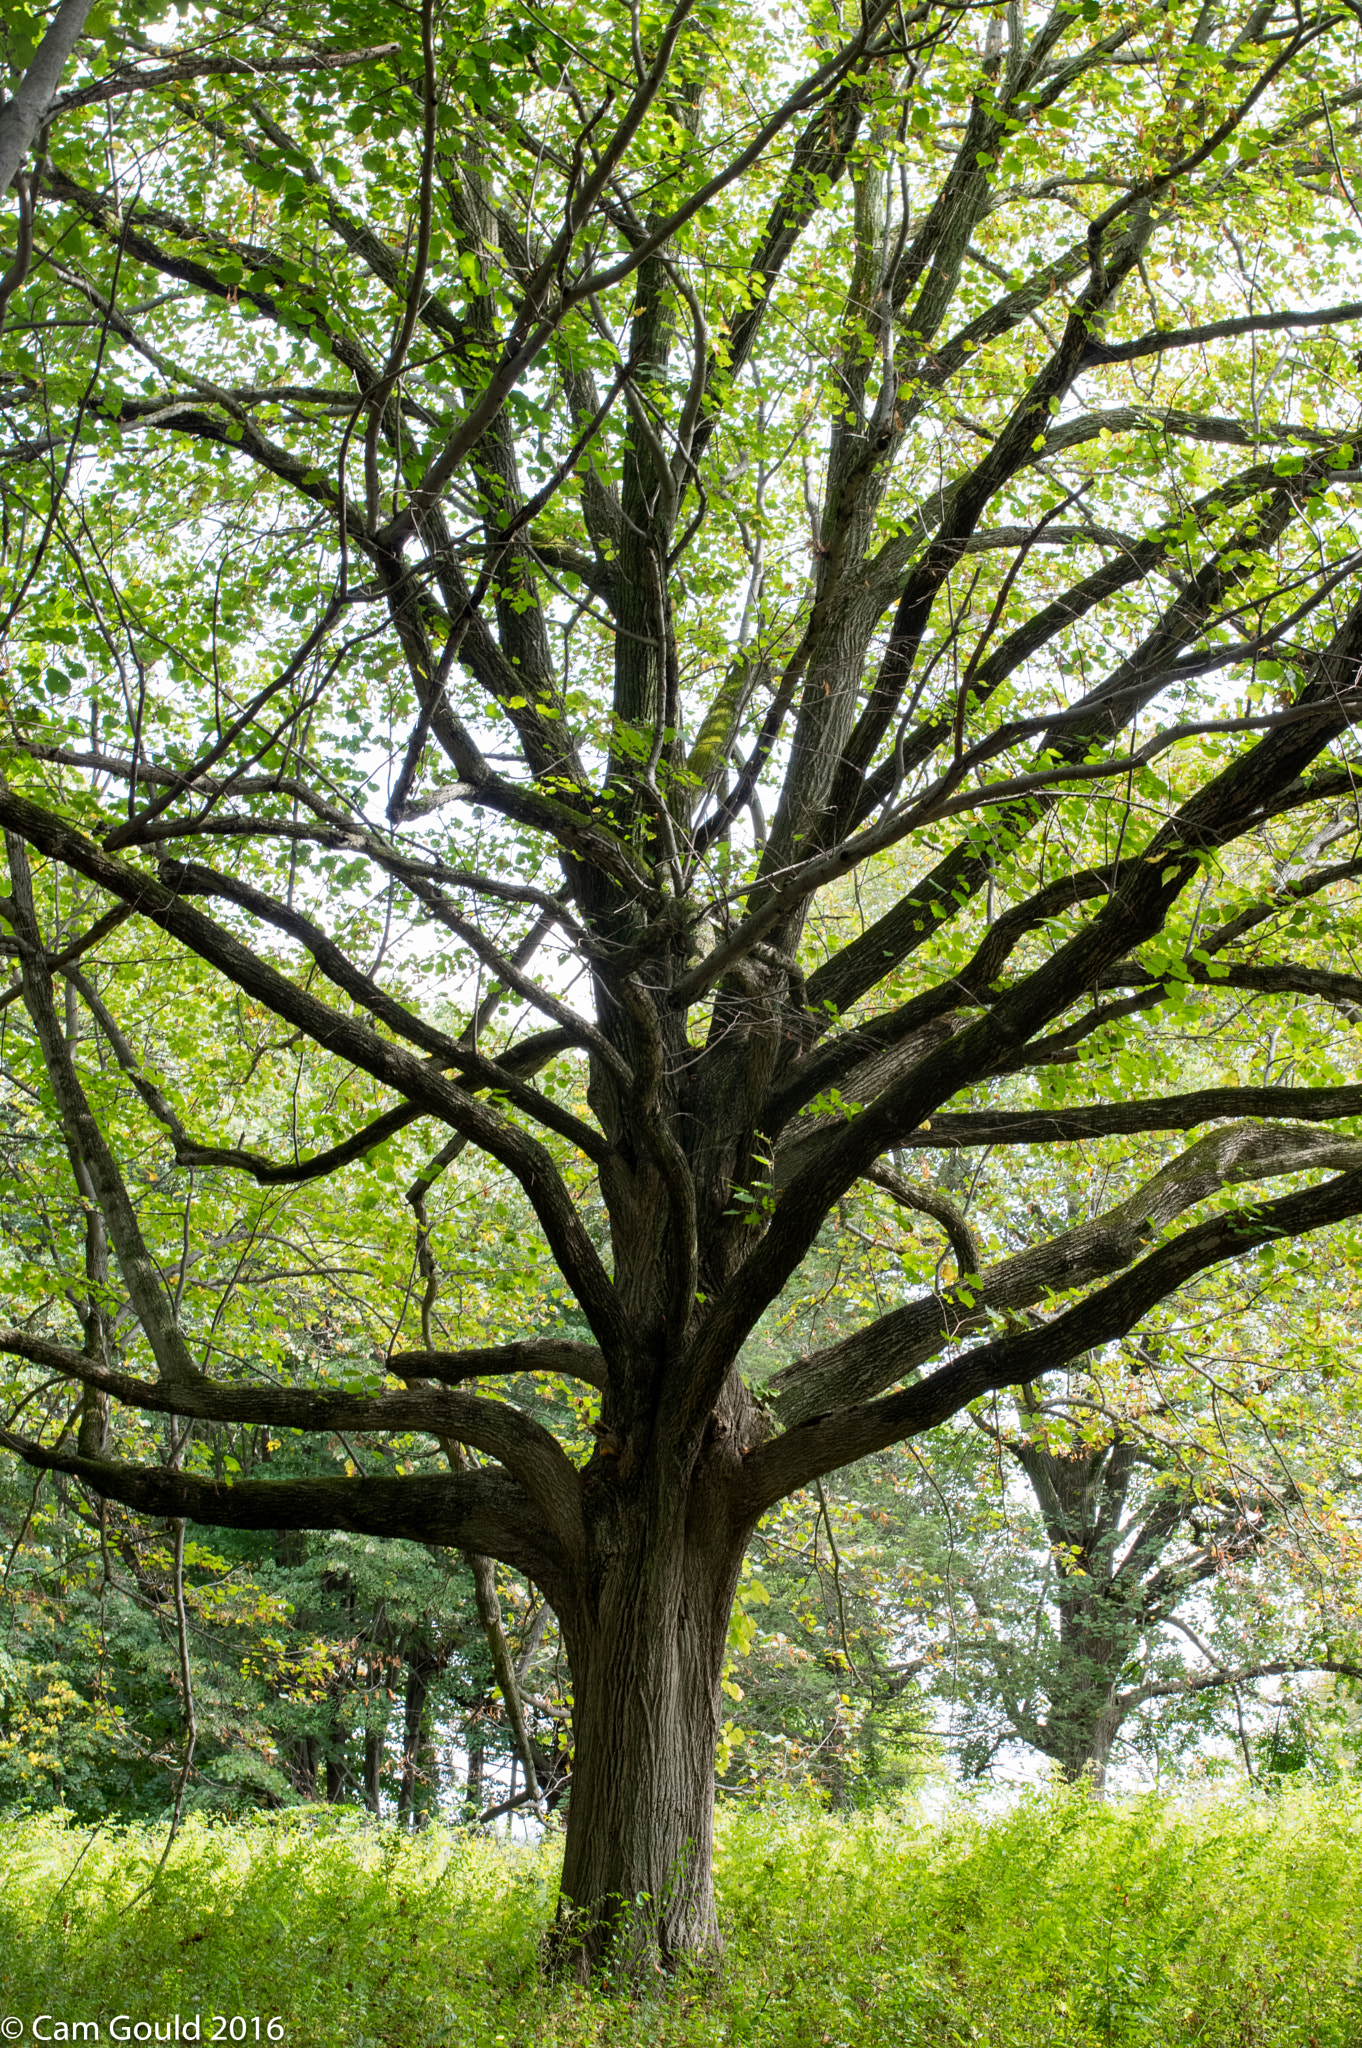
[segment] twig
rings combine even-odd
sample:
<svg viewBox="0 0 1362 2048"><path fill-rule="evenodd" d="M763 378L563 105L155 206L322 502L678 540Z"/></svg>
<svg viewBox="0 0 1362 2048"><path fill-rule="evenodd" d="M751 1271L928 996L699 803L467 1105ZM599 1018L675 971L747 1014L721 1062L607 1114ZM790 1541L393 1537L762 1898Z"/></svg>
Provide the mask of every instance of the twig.
<svg viewBox="0 0 1362 2048"><path fill-rule="evenodd" d="M858 1685L864 1684L850 1651L841 1577L841 1561L831 1523L827 1500L821 1476L814 1479L814 1485L829 1543L833 1562L833 1575L839 1613L842 1644L848 1667Z"/></svg>

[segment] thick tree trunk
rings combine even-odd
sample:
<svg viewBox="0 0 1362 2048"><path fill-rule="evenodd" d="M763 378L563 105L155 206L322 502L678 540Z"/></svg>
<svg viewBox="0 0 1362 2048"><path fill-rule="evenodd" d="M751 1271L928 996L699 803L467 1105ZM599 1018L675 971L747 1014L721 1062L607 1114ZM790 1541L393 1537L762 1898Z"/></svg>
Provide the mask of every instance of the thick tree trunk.
<svg viewBox="0 0 1362 2048"><path fill-rule="evenodd" d="M1051 1728L1050 1753L1058 1764L1067 1783L1086 1782L1095 1793L1104 1793L1110 1755L1119 1723L1108 1709L1100 1709L1081 1721L1073 1716L1068 1716L1060 1729Z"/></svg>
<svg viewBox="0 0 1362 2048"><path fill-rule="evenodd" d="M720 1685L729 1611L742 1550L702 1568L679 1533L670 1553L653 1544L643 1556L629 1546L612 1558L600 1580L593 1614L565 1628L574 1681L574 1741L566 1847L554 1950L558 1968L585 1977L607 1957L632 1972L652 1961L667 1969L682 1960L716 1961L720 1947L712 1884L714 1764L721 1709Z"/></svg>
<svg viewBox="0 0 1362 2048"><path fill-rule="evenodd" d="M1048 1724L1051 1751L1069 1783L1086 1780L1095 1792L1104 1791L1111 1750L1123 1716L1118 1705L1120 1677L1135 1636L1128 1620L1113 1602L1088 1601L1068 1603L1061 1613L1060 1661Z"/></svg>
<svg viewBox="0 0 1362 2048"><path fill-rule="evenodd" d="M1100 1714L1081 1725L1069 1718L1060 1730L1051 1732L1050 1753L1059 1764L1065 1781L1072 1784L1084 1781L1096 1792L1103 1792L1115 1730L1106 1726L1107 1717Z"/></svg>
<svg viewBox="0 0 1362 2048"><path fill-rule="evenodd" d="M1079 1775L1084 1777L1096 1793L1104 1792L1111 1751L1120 1725L1120 1715L1110 1701L1094 1724L1089 1734L1086 1753Z"/></svg>

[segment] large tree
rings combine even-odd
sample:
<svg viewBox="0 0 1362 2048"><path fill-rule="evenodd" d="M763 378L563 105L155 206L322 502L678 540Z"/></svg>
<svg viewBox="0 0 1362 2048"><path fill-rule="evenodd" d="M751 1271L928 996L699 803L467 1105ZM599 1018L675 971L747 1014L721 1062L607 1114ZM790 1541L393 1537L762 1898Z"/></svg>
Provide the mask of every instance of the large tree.
<svg viewBox="0 0 1362 2048"><path fill-rule="evenodd" d="M668 1960L715 1946L709 1850L720 1667L743 1549L762 1512L818 1475L1125 1336L1205 1269L1334 1226L1362 1210L1362 1090L1348 1078L1358 829L1350 735L1362 648L1355 537L1357 21L1346 11L1204 4L751 6L291 4L158 11L132 0L97 11L55 97L44 73L14 98L41 116L3 298L6 925L17 972L7 1027L42 1066L6 1113L60 1130L70 1173L67 1226L34 1232L4 1350L82 1392L77 1443L10 1426L7 1448L154 1516L401 1535L505 1561L552 1602L574 1674L574 1727L560 1945L586 1968L618 1929ZM196 1282L224 1262L232 1179L307 1190L419 1140L429 1163L400 1200L414 1273L367 1384L325 1387L267 1340L297 1316L297 1273L257 1262L254 1353ZM1162 1163L1103 1214L977 1269L957 1213L907 1172L913 1149L1071 1145L1163 1133ZM960 1271L890 1288L860 1329L788 1366L761 1401L742 1371L748 1338L799 1279L829 1220L874 1186L947 1231ZM461 1153L480 1155L484 1204L512 1184L558 1277L550 1317L469 1346L448 1279L459 1249L426 1202ZM447 1468L317 1479L212 1475L189 1434L225 1425L420 1439ZM556 1374L600 1398L589 1457L538 1398ZM1176 1047L1186 1034L1221 1044L1215 1085L1179 1088ZM121 1069L156 1140L133 1154L110 1124ZM137 1460L116 1456L120 1416L174 1417ZM1279 1034L1278 1078L1241 1055L1246 1015ZM11 66L26 66L42 24L6 16ZM132 1013L159 972L162 1014ZM227 1076L237 1029L254 1056Z"/></svg>

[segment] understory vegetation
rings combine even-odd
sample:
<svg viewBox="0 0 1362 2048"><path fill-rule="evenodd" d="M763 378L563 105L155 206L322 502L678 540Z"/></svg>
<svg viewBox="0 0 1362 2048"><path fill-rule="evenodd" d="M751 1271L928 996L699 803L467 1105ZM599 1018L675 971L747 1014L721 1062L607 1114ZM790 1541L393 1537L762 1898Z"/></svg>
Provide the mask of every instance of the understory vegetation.
<svg viewBox="0 0 1362 2048"><path fill-rule="evenodd" d="M350 2048L495 2048L499 2042L687 2044L988 2044L988 2048L1072 2048L1153 2042L1211 2048L1351 2048L1362 2036L1362 1866L1354 1853L1362 1796L1336 1784L1174 1803L1151 1796L1109 1803L1068 1788L1026 1798L1000 1818L959 1802L934 1822L914 1810L839 1818L805 1807L720 1811L715 1878L727 1953L718 1974L684 1971L641 1991L604 1976L595 1987L545 1984L539 1962L556 1895L561 1838L521 1847L434 1826L414 1836L318 1810L212 1827L192 1819L148 1892L164 1836L138 1827L87 1834L50 1817L10 1825L0 1849L0 2007L13 2014L108 2020L204 2014L278 2015L292 2048L343 2041Z"/></svg>

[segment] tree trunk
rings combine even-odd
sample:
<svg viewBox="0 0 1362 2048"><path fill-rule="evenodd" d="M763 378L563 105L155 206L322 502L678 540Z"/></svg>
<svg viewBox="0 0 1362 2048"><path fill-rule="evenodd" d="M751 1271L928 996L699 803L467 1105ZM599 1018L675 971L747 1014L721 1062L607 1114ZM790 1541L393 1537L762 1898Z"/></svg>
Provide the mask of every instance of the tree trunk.
<svg viewBox="0 0 1362 2048"><path fill-rule="evenodd" d="M844 1812L849 1809L848 1774L846 1751L846 1731L839 1711L835 1711L823 1750L823 1761L819 1775L827 1792L829 1808L834 1812Z"/></svg>
<svg viewBox="0 0 1362 2048"><path fill-rule="evenodd" d="M413 1824L417 1827L427 1825L438 1812L440 1795L440 1775L439 1752L434 1737L429 1715L423 1717L421 1742L418 1749L416 1798Z"/></svg>
<svg viewBox="0 0 1362 2048"><path fill-rule="evenodd" d="M1128 1616L1115 1601L1089 1597L1062 1606L1058 1669L1047 1727L1050 1752L1071 1784L1085 1779L1096 1793L1104 1790L1111 1750L1123 1716L1118 1705L1121 1675L1135 1636Z"/></svg>
<svg viewBox="0 0 1362 2048"><path fill-rule="evenodd" d="M423 1665L413 1660L408 1667L408 1677L405 1691L403 1745L398 1802L398 1825L414 1826L417 1782L422 1731L428 1688L427 1674Z"/></svg>
<svg viewBox="0 0 1362 2048"><path fill-rule="evenodd" d="M1094 1792L1104 1792L1109 1758L1122 1717L1113 1697L1098 1717L1089 1735L1084 1772Z"/></svg>
<svg viewBox="0 0 1362 2048"><path fill-rule="evenodd" d="M471 1817L475 1817L482 1811L485 1750L483 1726L480 1718L469 1727L467 1757L468 1761L465 1797L466 1807Z"/></svg>
<svg viewBox="0 0 1362 2048"><path fill-rule="evenodd" d="M307 1801L315 1801L317 1790L316 1767L316 1744L312 1736L302 1736L296 1744L296 1780L300 1794Z"/></svg>
<svg viewBox="0 0 1362 2048"><path fill-rule="evenodd" d="M576 1615L564 1629L574 1683L574 1739L566 1847L553 1949L557 1968L585 1978L608 1957L632 1973L652 1961L667 1969L681 1960L717 1961L720 1945L711 1884L715 1754L720 1722L722 1664L741 1545L715 1569L712 1558L700 1563L679 1533L672 1550L621 1548L600 1576L591 1616Z"/></svg>
<svg viewBox="0 0 1362 2048"><path fill-rule="evenodd" d="M365 1734L364 1763L364 1793L366 1807L376 1816L381 1813L381 1772L384 1744L384 1731L370 1728Z"/></svg>
<svg viewBox="0 0 1362 2048"><path fill-rule="evenodd" d="M1099 1796L1104 1794L1110 1756L1121 1717L1109 1708L1097 1713L1083 1726L1070 1722L1062 1729L1059 1741L1051 1740L1049 1753L1060 1766L1065 1781L1072 1784L1085 1783Z"/></svg>

